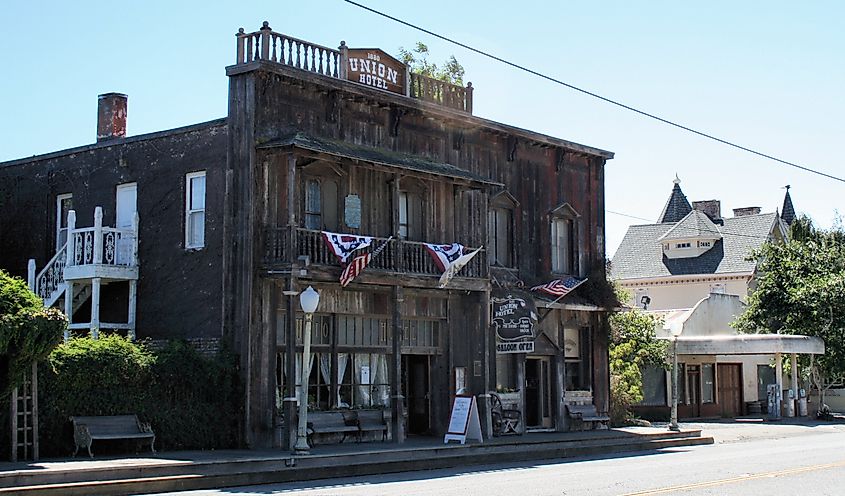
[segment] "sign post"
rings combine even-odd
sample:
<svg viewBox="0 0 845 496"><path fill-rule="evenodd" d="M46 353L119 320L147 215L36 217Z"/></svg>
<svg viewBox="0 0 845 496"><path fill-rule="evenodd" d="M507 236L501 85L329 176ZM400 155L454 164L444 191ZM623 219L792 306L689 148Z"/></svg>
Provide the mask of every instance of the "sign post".
<svg viewBox="0 0 845 496"><path fill-rule="evenodd" d="M444 437L444 444L448 444L449 441L457 441L464 445L467 440L476 440L482 444L483 441L477 403L475 397L471 395L461 395L455 397L452 408L450 420L447 432Z"/></svg>

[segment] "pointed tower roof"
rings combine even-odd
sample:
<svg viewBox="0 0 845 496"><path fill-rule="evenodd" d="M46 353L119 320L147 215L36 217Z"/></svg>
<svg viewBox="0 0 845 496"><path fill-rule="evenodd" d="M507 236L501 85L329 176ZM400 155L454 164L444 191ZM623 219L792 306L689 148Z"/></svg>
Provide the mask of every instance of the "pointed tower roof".
<svg viewBox="0 0 845 496"><path fill-rule="evenodd" d="M786 192L782 208L781 218L788 226L794 221L796 217L794 209L791 198L789 193L790 185L785 185Z"/></svg>
<svg viewBox="0 0 845 496"><path fill-rule="evenodd" d="M680 187L680 180L677 176L673 181L674 186L667 202L658 220L659 223L678 222L691 212L692 208L689 202Z"/></svg>

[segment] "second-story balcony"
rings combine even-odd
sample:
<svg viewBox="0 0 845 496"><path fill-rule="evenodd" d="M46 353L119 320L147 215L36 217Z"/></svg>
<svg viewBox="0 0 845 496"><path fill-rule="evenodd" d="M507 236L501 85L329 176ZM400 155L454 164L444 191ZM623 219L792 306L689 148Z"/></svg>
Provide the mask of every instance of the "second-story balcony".
<svg viewBox="0 0 845 496"><path fill-rule="evenodd" d="M342 269L341 265L324 240L321 231L299 228L279 227L265 229L265 245L264 266L269 269L284 269L296 265L302 267L307 259L310 268L339 274ZM362 275L377 275L384 278L408 277L421 287L435 287L442 272L436 265L422 242L407 241L393 238L388 242L388 246L372 259ZM486 254L483 250L473 258L457 274L450 285L463 289L473 289L487 284L487 265ZM388 238L373 237L373 243L368 247L354 253L358 254L376 251Z"/></svg>

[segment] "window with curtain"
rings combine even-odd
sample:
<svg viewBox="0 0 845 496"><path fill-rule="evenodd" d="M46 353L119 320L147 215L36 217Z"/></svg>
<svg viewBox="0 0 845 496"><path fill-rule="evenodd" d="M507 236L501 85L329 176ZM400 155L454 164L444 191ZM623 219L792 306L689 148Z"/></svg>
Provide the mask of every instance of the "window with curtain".
<svg viewBox="0 0 845 496"><path fill-rule="evenodd" d="M340 365L338 372L339 379L338 405L356 408L389 407L390 393L388 373L388 365L389 355L382 353L349 353L341 375Z"/></svg>
<svg viewBox="0 0 845 496"><path fill-rule="evenodd" d="M592 390L591 363L591 355L589 333L591 328L587 327L579 328L564 328L565 370L565 384L566 390Z"/></svg>
<svg viewBox="0 0 845 496"><path fill-rule="evenodd" d="M551 249L552 255L552 271L555 272L573 275L578 275L577 264L576 235L576 227L574 219L570 218L557 218L552 221L552 231L551 235L552 245Z"/></svg>
<svg viewBox="0 0 845 496"><path fill-rule="evenodd" d="M400 191L399 196L399 238L414 241L422 241L423 235L422 225L423 221L422 218L423 210L422 195L416 192Z"/></svg>

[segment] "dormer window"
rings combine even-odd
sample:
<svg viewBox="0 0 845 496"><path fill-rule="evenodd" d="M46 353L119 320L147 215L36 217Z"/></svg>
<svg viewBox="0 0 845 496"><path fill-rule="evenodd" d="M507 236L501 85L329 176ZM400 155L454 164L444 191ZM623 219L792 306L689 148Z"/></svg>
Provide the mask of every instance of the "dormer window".
<svg viewBox="0 0 845 496"><path fill-rule="evenodd" d="M690 248L692 243L686 242L682 243L678 243L676 244L676 248L681 249L686 248Z"/></svg>
<svg viewBox="0 0 845 496"><path fill-rule="evenodd" d="M699 241L698 244L698 246L704 248L704 247L708 248L711 247L711 241Z"/></svg>

